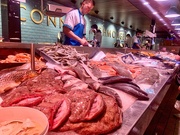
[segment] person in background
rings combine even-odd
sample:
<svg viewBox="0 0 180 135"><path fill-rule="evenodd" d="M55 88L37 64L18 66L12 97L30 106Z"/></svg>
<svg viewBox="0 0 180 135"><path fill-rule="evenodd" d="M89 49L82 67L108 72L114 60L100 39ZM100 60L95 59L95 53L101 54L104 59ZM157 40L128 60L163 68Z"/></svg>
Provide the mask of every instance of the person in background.
<svg viewBox="0 0 180 135"><path fill-rule="evenodd" d="M61 43L62 45L64 41L64 33L63 32L59 32L57 38L57 42Z"/></svg>
<svg viewBox="0 0 180 135"><path fill-rule="evenodd" d="M154 40L156 39L152 38L151 43L150 50L154 50L153 49L155 45L155 41Z"/></svg>
<svg viewBox="0 0 180 135"><path fill-rule="evenodd" d="M94 34L93 41L94 47L100 47L101 46L102 38L101 30L99 30L97 25L95 24L94 23L91 27L92 30Z"/></svg>
<svg viewBox="0 0 180 135"><path fill-rule="evenodd" d="M129 33L128 35L127 33L125 41L125 46L129 48L132 48L132 38Z"/></svg>
<svg viewBox="0 0 180 135"><path fill-rule="evenodd" d="M133 36L132 41L133 45L132 46L133 49L141 49L141 45L140 41L141 33L140 31L136 31L136 34Z"/></svg>
<svg viewBox="0 0 180 135"><path fill-rule="evenodd" d="M120 40L116 40L115 44L114 42L114 47L116 48L120 48Z"/></svg>
<svg viewBox="0 0 180 135"><path fill-rule="evenodd" d="M83 0L79 9L76 9L71 11L66 15L63 27L63 31L65 35L65 39L64 44L67 45L79 46L81 45L85 46L89 44L85 37L84 37L86 33L86 28L85 30L86 24L85 20L84 15L88 14L93 8L95 5L95 1L93 0Z"/></svg>

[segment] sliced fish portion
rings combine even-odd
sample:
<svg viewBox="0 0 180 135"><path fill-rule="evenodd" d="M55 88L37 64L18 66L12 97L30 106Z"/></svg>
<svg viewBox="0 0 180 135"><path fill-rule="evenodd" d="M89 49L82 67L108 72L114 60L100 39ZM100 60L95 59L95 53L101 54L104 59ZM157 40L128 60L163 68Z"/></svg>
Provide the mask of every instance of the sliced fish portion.
<svg viewBox="0 0 180 135"><path fill-rule="evenodd" d="M37 73L32 71L26 70L20 70L16 71L7 72L3 73L5 74L1 73L0 78L0 94L5 92L6 91L7 91L20 85L22 81L23 81L29 78L37 76Z"/></svg>

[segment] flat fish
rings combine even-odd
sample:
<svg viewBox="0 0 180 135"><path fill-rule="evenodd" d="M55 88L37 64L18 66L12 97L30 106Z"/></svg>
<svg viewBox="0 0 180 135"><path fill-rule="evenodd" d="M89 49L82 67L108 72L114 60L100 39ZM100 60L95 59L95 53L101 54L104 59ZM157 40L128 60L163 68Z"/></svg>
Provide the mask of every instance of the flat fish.
<svg viewBox="0 0 180 135"><path fill-rule="evenodd" d="M159 74L157 70L153 68L149 67L142 67L140 74L136 77L135 76L135 80L134 80L136 84L147 84L152 85L159 80Z"/></svg>
<svg viewBox="0 0 180 135"><path fill-rule="evenodd" d="M0 74L0 94L5 92L20 85L22 81L27 80L25 79L31 78L37 76L37 73L35 71L25 70L13 70L15 71L5 72Z"/></svg>

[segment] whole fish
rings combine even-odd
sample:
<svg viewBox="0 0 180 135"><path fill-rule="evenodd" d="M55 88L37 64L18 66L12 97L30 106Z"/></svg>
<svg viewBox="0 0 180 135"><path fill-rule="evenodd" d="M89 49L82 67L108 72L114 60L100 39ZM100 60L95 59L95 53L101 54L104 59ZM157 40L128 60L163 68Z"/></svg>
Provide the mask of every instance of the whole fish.
<svg viewBox="0 0 180 135"><path fill-rule="evenodd" d="M110 84L124 82L131 82L132 80L133 79L128 77L122 76L111 76L107 77L99 78L99 81L103 84Z"/></svg>
<svg viewBox="0 0 180 135"><path fill-rule="evenodd" d="M117 101L118 106L122 108L123 107L122 102L120 95L116 92L116 90L112 88L107 86L101 85L98 90L98 92L99 92L112 97Z"/></svg>
<svg viewBox="0 0 180 135"><path fill-rule="evenodd" d="M147 94L148 93L146 93L143 91L139 89L135 88L133 88L135 87L129 84L125 85L122 84L121 86L121 83L116 83L114 84L110 84L106 86L108 86L116 89L119 90L123 91L138 98L140 100L149 100L149 98Z"/></svg>
<svg viewBox="0 0 180 135"><path fill-rule="evenodd" d="M31 78L37 76L37 73L35 71L27 70L13 70L15 71L5 72L0 74L0 94L13 88L16 87L21 84L21 82L25 81L26 79Z"/></svg>

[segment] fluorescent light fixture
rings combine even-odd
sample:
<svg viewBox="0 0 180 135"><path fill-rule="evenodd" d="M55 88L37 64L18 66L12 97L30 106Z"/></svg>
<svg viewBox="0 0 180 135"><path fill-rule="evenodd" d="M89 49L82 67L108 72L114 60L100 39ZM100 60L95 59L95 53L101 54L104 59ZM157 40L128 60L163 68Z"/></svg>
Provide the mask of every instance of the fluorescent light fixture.
<svg viewBox="0 0 180 135"><path fill-rule="evenodd" d="M176 30L180 30L180 26L176 26L175 29Z"/></svg>
<svg viewBox="0 0 180 135"><path fill-rule="evenodd" d="M180 17L177 17L179 18L175 18L172 22L171 25L174 26L180 25Z"/></svg>
<svg viewBox="0 0 180 135"><path fill-rule="evenodd" d="M154 0L157 1L169 1L167 0Z"/></svg>
<svg viewBox="0 0 180 135"><path fill-rule="evenodd" d="M15 0L17 1L26 3L26 0Z"/></svg>
<svg viewBox="0 0 180 135"><path fill-rule="evenodd" d="M149 5L149 3L147 2L142 3L145 5Z"/></svg>
<svg viewBox="0 0 180 135"><path fill-rule="evenodd" d="M170 18L179 17L180 16L180 12L177 8L176 6L171 6L173 7L169 7L171 8L166 12L165 17Z"/></svg>

